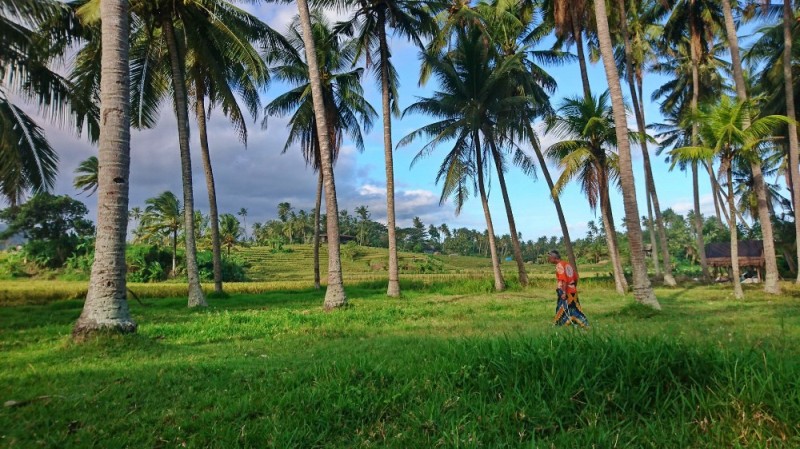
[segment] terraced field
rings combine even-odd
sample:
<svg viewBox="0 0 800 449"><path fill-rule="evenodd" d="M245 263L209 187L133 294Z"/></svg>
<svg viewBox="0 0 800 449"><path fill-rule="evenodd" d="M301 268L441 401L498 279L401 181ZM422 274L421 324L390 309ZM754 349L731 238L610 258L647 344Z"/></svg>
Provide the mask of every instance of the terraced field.
<svg viewBox="0 0 800 449"><path fill-rule="evenodd" d="M313 279L313 245L286 245L283 252L275 252L269 247L235 247L232 252L246 261L248 265L247 271L248 281L281 281ZM471 256L439 255L400 252L398 255L401 274L461 275L467 277L472 275L491 276L491 259ZM388 258L388 250L384 248L342 246L342 268L348 279L378 279L386 277ZM596 266L581 266L583 277L606 274L608 268L604 265ZM551 274L552 268L548 265L527 264L528 272L535 276ZM320 250L320 263L323 276L327 269L327 245L321 245ZM512 262L507 261L502 264L503 271L512 274L516 273L516 265Z"/></svg>

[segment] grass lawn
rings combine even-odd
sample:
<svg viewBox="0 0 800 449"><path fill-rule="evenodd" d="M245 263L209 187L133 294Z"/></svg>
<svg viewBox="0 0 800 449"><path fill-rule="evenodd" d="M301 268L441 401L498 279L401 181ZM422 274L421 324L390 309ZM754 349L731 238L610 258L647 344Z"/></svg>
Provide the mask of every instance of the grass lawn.
<svg viewBox="0 0 800 449"><path fill-rule="evenodd" d="M78 347L67 338L83 304L81 300L61 300L42 304L0 303L0 402L0 448L159 448L464 447L593 448L800 447L800 290L786 283L784 297L767 297L755 288L746 288L747 300L735 302L728 288L713 286L657 290L664 311L655 313L617 296L606 284L587 282L582 289L583 307L593 326L589 332L551 327L554 302L549 286L489 294L491 280L464 280L448 283L405 282L403 299L386 299L384 283L374 282L347 286L351 308L326 314L321 308L324 292L297 289L234 295L227 299L211 299L208 310L187 310L185 298L145 299L146 306L130 305L140 327L137 335L92 341Z"/></svg>

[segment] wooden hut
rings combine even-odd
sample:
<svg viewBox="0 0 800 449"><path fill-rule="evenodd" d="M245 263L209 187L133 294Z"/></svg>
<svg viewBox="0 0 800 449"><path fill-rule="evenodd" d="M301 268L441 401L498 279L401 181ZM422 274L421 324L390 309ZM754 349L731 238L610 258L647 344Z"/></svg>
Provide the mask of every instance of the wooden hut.
<svg viewBox="0 0 800 449"><path fill-rule="evenodd" d="M740 268L755 268L759 281L761 280L761 272L764 268L765 262L763 247L763 241L759 240L746 240L738 242L738 260ZM731 266L731 247L729 242L724 243L713 243L705 245L705 249L708 265L711 267L727 269Z"/></svg>

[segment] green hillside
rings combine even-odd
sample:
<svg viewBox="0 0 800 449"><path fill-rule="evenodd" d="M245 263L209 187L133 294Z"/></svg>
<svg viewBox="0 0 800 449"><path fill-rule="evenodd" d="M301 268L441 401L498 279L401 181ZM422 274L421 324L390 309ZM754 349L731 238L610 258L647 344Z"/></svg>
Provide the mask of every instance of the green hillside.
<svg viewBox="0 0 800 449"><path fill-rule="evenodd" d="M313 279L313 245L286 245L282 251L273 251L271 247L261 246L233 248L232 254L242 258L248 265L246 270L249 281L276 281ZM491 277L491 259L471 256L440 255L400 252L398 255L401 274L485 274ZM368 279L385 277L387 271L388 253L387 248L380 248L342 245L342 259L343 271L348 278L363 278ZM550 275L552 267L548 265L527 264L527 271L534 275ZM583 276L604 274L609 270L605 265L595 266L580 266ZM321 270L324 278L327 270L327 246L323 244L320 248ZM516 267L513 262L505 261L502 265L503 272L516 273Z"/></svg>

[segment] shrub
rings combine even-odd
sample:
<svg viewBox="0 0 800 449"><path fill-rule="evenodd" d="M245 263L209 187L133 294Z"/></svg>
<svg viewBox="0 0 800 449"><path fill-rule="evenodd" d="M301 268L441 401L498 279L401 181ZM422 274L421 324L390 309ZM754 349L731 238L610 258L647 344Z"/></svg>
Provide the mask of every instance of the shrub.
<svg viewBox="0 0 800 449"><path fill-rule="evenodd" d="M222 258L222 280L225 282L242 282L246 280L245 271L247 265L244 260L236 256L227 256ZM202 282L212 282L214 278L213 271L213 254L209 251L201 251L197 253L197 259L200 278Z"/></svg>
<svg viewBox="0 0 800 449"><path fill-rule="evenodd" d="M131 282L158 282L166 279L168 271L171 269L172 257L170 252L153 245L129 245L126 251L127 275L127 280Z"/></svg>

